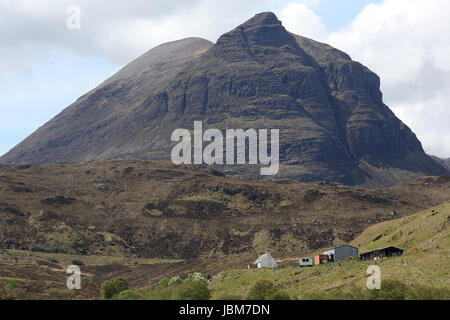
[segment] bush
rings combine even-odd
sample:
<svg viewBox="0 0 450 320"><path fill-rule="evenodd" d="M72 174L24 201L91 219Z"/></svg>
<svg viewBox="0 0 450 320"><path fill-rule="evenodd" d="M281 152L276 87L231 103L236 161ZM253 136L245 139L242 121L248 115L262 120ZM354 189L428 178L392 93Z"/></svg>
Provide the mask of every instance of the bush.
<svg viewBox="0 0 450 320"><path fill-rule="evenodd" d="M185 282L177 286L174 290L172 295L172 299L177 300L209 300L211 297L211 292L206 282L204 281L188 281L190 282Z"/></svg>
<svg viewBox="0 0 450 320"><path fill-rule="evenodd" d="M171 300L172 295L173 291L173 287L159 288L158 286L156 289L146 293L145 298L149 300Z"/></svg>
<svg viewBox="0 0 450 320"><path fill-rule="evenodd" d="M181 278L178 276L174 276L176 277L173 277L169 280L168 285L169 286L175 286L181 284L182 282Z"/></svg>
<svg viewBox="0 0 450 320"><path fill-rule="evenodd" d="M18 279L10 279L8 282L7 287L9 290L13 290L19 288L20 284L20 283Z"/></svg>
<svg viewBox="0 0 450 320"><path fill-rule="evenodd" d="M101 287L101 294L103 299L110 299L124 291L129 289L128 284L128 282L124 279L119 277L108 281L104 282Z"/></svg>
<svg viewBox="0 0 450 320"><path fill-rule="evenodd" d="M58 264L59 262L56 258L52 257L48 258L48 261L53 263Z"/></svg>
<svg viewBox="0 0 450 320"><path fill-rule="evenodd" d="M205 281L205 280L201 273L195 272L193 273L188 275L188 278L184 281Z"/></svg>
<svg viewBox="0 0 450 320"><path fill-rule="evenodd" d="M169 285L169 283L170 279L166 277L164 278L162 278L159 282L157 288L160 289L164 289L168 287Z"/></svg>
<svg viewBox="0 0 450 320"><path fill-rule="evenodd" d="M144 300L145 298L143 294L137 291L131 290L126 290L124 291L123 291L113 297L114 300Z"/></svg>
<svg viewBox="0 0 450 320"><path fill-rule="evenodd" d="M268 295L274 288L274 287L273 283L267 280L260 280L255 283L255 284L250 290L250 291L247 297L247 300L265 300L266 295Z"/></svg>
<svg viewBox="0 0 450 320"><path fill-rule="evenodd" d="M86 246L85 239L83 235L79 233L76 233L72 235L72 238L70 243L70 247L73 249L78 250L83 248Z"/></svg>
<svg viewBox="0 0 450 320"><path fill-rule="evenodd" d="M83 266L84 264L84 262L82 260L78 259L74 259L71 261L73 265L79 266Z"/></svg>
<svg viewBox="0 0 450 320"><path fill-rule="evenodd" d="M281 301L291 300L291 297L285 292L281 290L276 289L267 295L265 300L283 300Z"/></svg>
<svg viewBox="0 0 450 320"><path fill-rule="evenodd" d="M275 288L272 282L265 280L260 280L251 288L246 300L291 300L290 296L285 292L279 289Z"/></svg>
<svg viewBox="0 0 450 320"><path fill-rule="evenodd" d="M29 245L29 250L33 252L38 252L57 253L68 253L68 250L65 244L60 243L54 240L49 240L41 243L35 243L31 245Z"/></svg>

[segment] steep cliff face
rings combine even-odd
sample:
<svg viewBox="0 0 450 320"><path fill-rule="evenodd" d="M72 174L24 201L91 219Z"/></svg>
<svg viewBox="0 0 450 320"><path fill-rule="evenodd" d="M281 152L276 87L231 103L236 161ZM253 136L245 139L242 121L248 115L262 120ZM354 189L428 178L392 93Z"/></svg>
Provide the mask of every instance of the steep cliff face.
<svg viewBox="0 0 450 320"><path fill-rule="evenodd" d="M205 127L222 129L233 128L280 128L280 159L282 166L278 177L287 177L305 181L330 180L352 185L380 186L393 184L424 175L448 175L448 170L423 153L421 144L411 130L398 119L382 101L379 77L344 53L329 46L288 32L273 13L262 13L220 37L215 45L205 40L193 38L163 45L152 50L126 67L99 87L81 98L0 159L7 163L27 162L42 163L58 161L80 161L109 158L170 159L170 133L180 127L192 129L194 120L202 120ZM253 167L224 167L231 173L253 175L258 172Z"/></svg>

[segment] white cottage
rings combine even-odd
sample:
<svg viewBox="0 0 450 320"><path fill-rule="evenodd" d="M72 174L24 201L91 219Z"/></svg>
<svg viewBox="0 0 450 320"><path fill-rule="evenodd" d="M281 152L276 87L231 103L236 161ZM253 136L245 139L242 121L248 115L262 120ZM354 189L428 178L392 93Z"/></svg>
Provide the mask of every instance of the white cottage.
<svg viewBox="0 0 450 320"><path fill-rule="evenodd" d="M276 260L272 257L270 251L268 251L264 254L260 254L257 260L250 266L248 267L255 268L277 268L277 264Z"/></svg>

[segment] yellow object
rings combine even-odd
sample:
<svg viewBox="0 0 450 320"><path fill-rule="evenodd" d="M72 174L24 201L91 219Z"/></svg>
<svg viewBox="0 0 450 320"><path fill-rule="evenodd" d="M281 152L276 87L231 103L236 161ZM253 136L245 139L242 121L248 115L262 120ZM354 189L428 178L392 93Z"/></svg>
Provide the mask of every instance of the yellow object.
<svg viewBox="0 0 450 320"><path fill-rule="evenodd" d="M416 251L418 251L420 250L416 247L411 248L408 252L408 253L412 253Z"/></svg>

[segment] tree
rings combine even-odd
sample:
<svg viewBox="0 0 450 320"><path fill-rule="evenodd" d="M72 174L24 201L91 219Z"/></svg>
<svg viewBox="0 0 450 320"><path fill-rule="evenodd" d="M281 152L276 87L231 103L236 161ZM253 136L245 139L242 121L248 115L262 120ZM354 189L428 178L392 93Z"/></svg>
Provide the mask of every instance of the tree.
<svg viewBox="0 0 450 320"><path fill-rule="evenodd" d="M101 292L103 299L110 299L124 291L129 289L128 282L124 279L119 277L108 281L104 282L101 287Z"/></svg>
<svg viewBox="0 0 450 320"><path fill-rule="evenodd" d="M287 300L291 300L291 297L287 293L283 291L278 289L274 289L272 292L267 295L265 300L280 300L284 301Z"/></svg>
<svg viewBox="0 0 450 320"><path fill-rule="evenodd" d="M74 259L71 261L73 265L79 266L83 266L84 264L84 262L82 260L78 259Z"/></svg>
<svg viewBox="0 0 450 320"><path fill-rule="evenodd" d="M260 280L252 287L247 297L247 300L291 300L291 297L285 292L275 287L272 282L265 280Z"/></svg>
<svg viewBox="0 0 450 320"><path fill-rule="evenodd" d="M184 281L205 281L205 280L202 274L198 272L194 272L194 273L189 274L186 280Z"/></svg>
<svg viewBox="0 0 450 320"><path fill-rule="evenodd" d="M162 278L159 282L157 288L160 289L164 289L168 287L169 285L169 283L170 279L166 277L164 278Z"/></svg>
<svg viewBox="0 0 450 320"><path fill-rule="evenodd" d="M174 286L182 283L182 281L180 277L178 276L174 276L176 277L173 277L169 280L168 285L169 286Z"/></svg>
<svg viewBox="0 0 450 320"><path fill-rule="evenodd" d="M273 291L274 287L273 283L267 280L260 280L255 283L255 284L250 290L250 291L247 297L247 300L265 300L266 296Z"/></svg>
<svg viewBox="0 0 450 320"><path fill-rule="evenodd" d="M188 282L184 282L176 287L173 292L172 298L175 300L209 300L211 297L211 292L206 282L204 281L194 281L196 280Z"/></svg>
<svg viewBox="0 0 450 320"><path fill-rule="evenodd" d="M113 297L114 300L144 300L145 298L143 294L137 291L131 290L126 290L124 291L123 291Z"/></svg>

